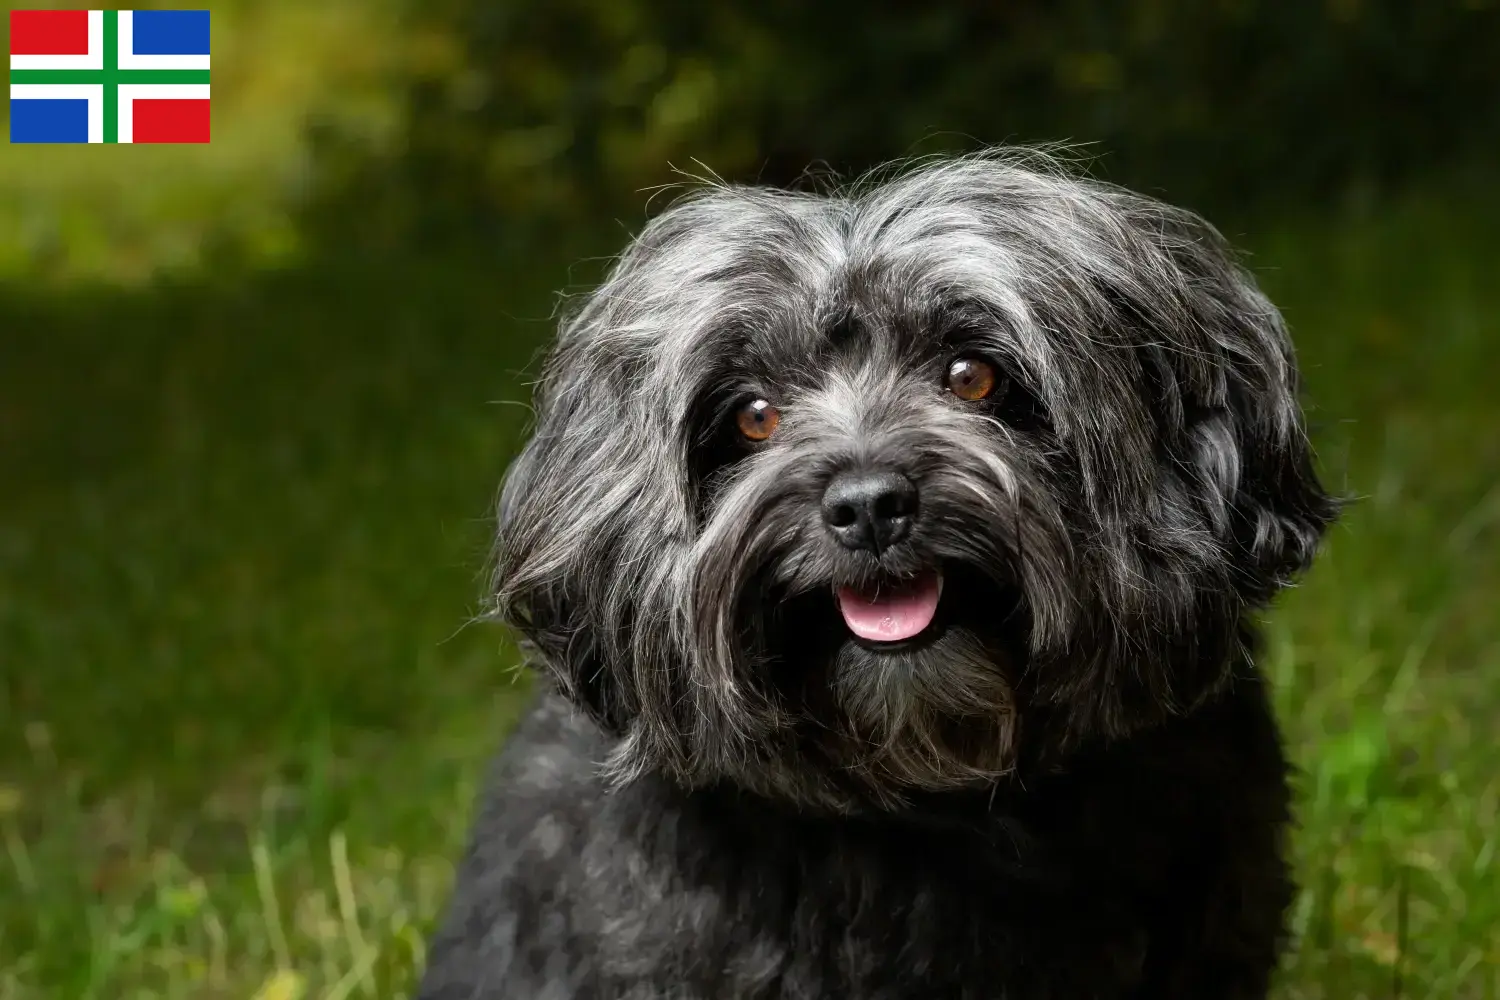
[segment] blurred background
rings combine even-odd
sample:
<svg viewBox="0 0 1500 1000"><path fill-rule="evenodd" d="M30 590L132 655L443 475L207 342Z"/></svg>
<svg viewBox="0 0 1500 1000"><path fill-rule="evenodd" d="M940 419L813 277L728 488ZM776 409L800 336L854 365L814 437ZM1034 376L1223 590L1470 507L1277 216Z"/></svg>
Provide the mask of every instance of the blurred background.
<svg viewBox="0 0 1500 1000"><path fill-rule="evenodd" d="M1500 5L1492 0L1027 0L912 3L763 0L229 0L213 4L213 142L205 147L9 147L0 158L0 999L398 997L410 990L464 836L476 778L527 689L505 635L475 624L494 488L526 425L527 381L559 290L583 290L687 172L780 184L858 172L888 159L1008 142L1067 142L1092 173L1202 210L1242 247L1298 337L1314 431L1328 483L1358 499L1312 575L1269 616L1267 663L1297 770L1299 898L1279 998L1500 998L1500 242Z"/></svg>

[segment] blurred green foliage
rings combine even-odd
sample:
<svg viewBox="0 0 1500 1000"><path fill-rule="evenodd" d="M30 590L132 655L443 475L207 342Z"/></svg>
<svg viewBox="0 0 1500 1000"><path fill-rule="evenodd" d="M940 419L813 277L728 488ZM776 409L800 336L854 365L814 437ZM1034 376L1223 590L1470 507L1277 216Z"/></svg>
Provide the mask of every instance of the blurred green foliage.
<svg viewBox="0 0 1500 1000"><path fill-rule="evenodd" d="M382 153L328 136L322 224L358 218L366 240L532 237L559 222L578 223L640 204L639 191L676 180L669 167L779 184L797 181L813 163L847 175L897 157L1005 141L1083 143L1101 175L1218 213L1296 200L1362 197L1495 143L1500 120L1500 6L1490 0L1147 0L1110 4L1089 0L971 0L923 5L902 2L810 3L793 0L426 0L410 9L419 31L406 71L407 102L398 142Z"/></svg>
<svg viewBox="0 0 1500 1000"><path fill-rule="evenodd" d="M648 191L683 180L678 171L779 184L857 173L889 160L998 142L1065 143L1100 176L1163 194L1224 219L1294 202L1372 204L1403 183L1459 161L1489 160L1500 141L1500 0L1130 0L956 0L939 4L715 0L325 0L303 3L214 0L215 140L207 148L117 150L126 166L101 171L93 150L58 148L0 158L0 272L68 280L92 274L138 283L162 272L222 271L232 263L284 263L307 253L393 252L450 243L507 250L575 231L588 248L608 248L601 220L638 217Z"/></svg>
<svg viewBox="0 0 1500 1000"><path fill-rule="evenodd" d="M295 215L316 174L305 135L308 119L335 122L343 135L375 137L388 134L398 121L402 49L397 0L319 0L309 3L215 0L211 3L213 139L206 145L92 147L86 146L8 146L0 159L0 274L57 289L76 282L100 280L136 286L164 276L184 281L223 273L234 264L277 265L296 259L304 246ZM33 0L0 0L0 18L13 9L45 6ZM134 7L183 6L168 0L149 0Z"/></svg>

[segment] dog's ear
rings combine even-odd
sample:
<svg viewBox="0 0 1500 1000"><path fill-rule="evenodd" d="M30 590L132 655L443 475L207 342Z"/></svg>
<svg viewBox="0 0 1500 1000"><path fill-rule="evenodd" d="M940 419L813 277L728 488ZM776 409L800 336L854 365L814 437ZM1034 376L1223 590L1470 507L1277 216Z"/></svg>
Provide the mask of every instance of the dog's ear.
<svg viewBox="0 0 1500 1000"><path fill-rule="evenodd" d="M1176 355L1181 435L1178 459L1196 479L1195 492L1220 542L1228 546L1241 593L1251 604L1263 603L1310 565L1322 536L1339 512L1339 502L1322 488L1306 431L1300 400L1300 380L1291 340L1281 315L1212 229L1205 224L1177 254L1192 292L1189 308L1201 340Z"/></svg>
<svg viewBox="0 0 1500 1000"><path fill-rule="evenodd" d="M1226 535L1236 554L1235 565L1243 567L1240 589L1251 603L1263 603L1310 566L1323 534L1339 513L1340 502L1324 490L1317 472L1293 388L1262 404L1283 410L1268 420L1248 403L1236 418L1240 474L1232 489L1224 490L1229 515ZM1223 435L1195 430L1200 462L1221 463L1202 443Z"/></svg>
<svg viewBox="0 0 1500 1000"><path fill-rule="evenodd" d="M1084 548L1097 554L1101 587L1098 614L1085 617L1074 651L1091 651L1095 668L1086 682L1058 683L1050 698L1066 705L1079 731L1123 732L1143 718L1187 708L1218 689L1235 652L1244 608L1263 605L1308 565L1339 506L1320 484L1302 419L1296 363L1285 322L1215 230L1196 216L1129 197L1133 240L1118 256L1143 272L1095 289L1106 306L1105 319L1133 349L1133 376L1151 422L1149 452L1140 442L1093 434L1093 488L1118 506L1097 503L1103 541ZM1153 462L1150 476L1136 475L1134 463ZM1106 452L1124 469L1096 460ZM1132 516L1119 516L1123 496ZM1106 469L1113 481L1099 484Z"/></svg>
<svg viewBox="0 0 1500 1000"><path fill-rule="evenodd" d="M548 485L538 481L538 471L545 462L546 439L533 437L515 458L505 474L497 506L497 532L492 590L496 603L496 616L518 631L534 667L540 668L557 690L613 735L624 733L631 713L618 677L611 676L594 634L594 628L582 613L571 570L565 567L556 577L530 573L524 553L532 550L527 541L548 528L537 520L553 498L546 496Z"/></svg>

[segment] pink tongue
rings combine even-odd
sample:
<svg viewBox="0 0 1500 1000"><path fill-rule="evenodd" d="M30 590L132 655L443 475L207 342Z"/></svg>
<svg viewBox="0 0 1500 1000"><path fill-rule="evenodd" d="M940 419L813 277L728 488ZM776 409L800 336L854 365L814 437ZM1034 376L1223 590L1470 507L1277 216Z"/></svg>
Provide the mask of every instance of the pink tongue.
<svg viewBox="0 0 1500 1000"><path fill-rule="evenodd" d="M840 587L837 594L839 607L846 623L854 634L864 639L880 641L898 641L914 637L930 624L935 614L941 590L940 579L936 573L928 573L914 581L899 586L883 585L864 593L849 587Z"/></svg>

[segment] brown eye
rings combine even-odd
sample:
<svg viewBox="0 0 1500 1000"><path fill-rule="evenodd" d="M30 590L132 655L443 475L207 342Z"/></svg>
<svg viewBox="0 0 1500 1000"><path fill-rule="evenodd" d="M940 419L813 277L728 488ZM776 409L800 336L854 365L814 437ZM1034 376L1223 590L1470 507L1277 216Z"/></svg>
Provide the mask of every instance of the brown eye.
<svg viewBox="0 0 1500 1000"><path fill-rule="evenodd" d="M754 441L763 441L768 439L774 432L779 422L779 411L767 401L763 399L757 399L739 408L736 418L738 429L745 438Z"/></svg>
<svg viewBox="0 0 1500 1000"><path fill-rule="evenodd" d="M987 398L995 391L999 378L993 366L983 361L972 358L958 358L949 365L946 380L947 388L958 398L968 401L977 401Z"/></svg>

